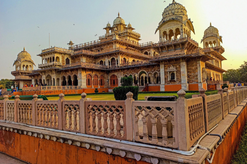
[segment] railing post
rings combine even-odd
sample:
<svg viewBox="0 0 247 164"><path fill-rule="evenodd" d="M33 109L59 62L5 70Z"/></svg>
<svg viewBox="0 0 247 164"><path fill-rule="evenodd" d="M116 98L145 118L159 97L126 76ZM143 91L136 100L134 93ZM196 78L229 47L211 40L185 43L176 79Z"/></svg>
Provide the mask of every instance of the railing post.
<svg viewBox="0 0 247 164"><path fill-rule="evenodd" d="M126 139L129 141L133 141L134 127L133 120L135 119L135 115L133 114L134 110L132 108L132 104L134 101L133 97L133 93L132 92L128 92L126 95L127 99L125 101L125 109L126 117L125 115L126 121L126 125L123 126L126 126Z"/></svg>
<svg viewBox="0 0 247 164"><path fill-rule="evenodd" d="M227 100L228 110L228 114L230 110L230 103L229 99L230 101L229 96L228 88L224 88L223 92L226 92L227 94Z"/></svg>
<svg viewBox="0 0 247 164"><path fill-rule="evenodd" d="M198 96L201 96L203 100L203 104L204 114L205 124L205 128L206 132L209 131L208 120L208 112L207 108L208 110L207 105L207 97L205 93L207 91L203 88L200 88L199 91L200 95Z"/></svg>
<svg viewBox="0 0 247 164"><path fill-rule="evenodd" d="M189 117L188 113L187 100L186 101L185 96L186 92L185 91L181 89L181 90L177 92L177 93L179 97L177 101L177 122L178 130L177 128L178 134L178 138L179 150L183 150L185 151L189 150L190 147L189 142L190 144L190 140L189 135L190 137L189 130Z"/></svg>
<svg viewBox="0 0 247 164"><path fill-rule="evenodd" d="M36 102L38 99L38 95L36 94L33 95L32 106L32 125L34 125L35 127L36 123Z"/></svg>
<svg viewBox="0 0 247 164"><path fill-rule="evenodd" d="M62 130L63 126L63 116L64 108L63 110L64 106L63 108L64 95L62 92L60 95L59 93L58 108L58 129L61 130Z"/></svg>
<svg viewBox="0 0 247 164"><path fill-rule="evenodd" d="M231 89L233 92L234 105L234 109L237 105L235 104L237 104L236 100L235 87L232 87Z"/></svg>
<svg viewBox="0 0 247 164"><path fill-rule="evenodd" d="M222 119L224 119L224 102L223 89L219 88L221 89L218 89L218 93L220 94L221 98L221 107L222 115Z"/></svg>
<svg viewBox="0 0 247 164"><path fill-rule="evenodd" d="M79 123L79 127L80 133L85 134L86 134L86 119L87 121L86 114L86 110L87 112L86 107L86 98L87 100L86 95L86 93L83 92L81 95L80 104L80 108Z"/></svg>
<svg viewBox="0 0 247 164"><path fill-rule="evenodd" d="M19 113L18 106L18 101L20 101L19 97L20 99L20 96L18 95L15 96L14 109L14 122L18 122L18 111Z"/></svg>
<svg viewBox="0 0 247 164"><path fill-rule="evenodd" d="M3 105L4 111L4 120L8 119L7 118L7 102L9 99L8 100L8 95L4 95L4 107Z"/></svg>

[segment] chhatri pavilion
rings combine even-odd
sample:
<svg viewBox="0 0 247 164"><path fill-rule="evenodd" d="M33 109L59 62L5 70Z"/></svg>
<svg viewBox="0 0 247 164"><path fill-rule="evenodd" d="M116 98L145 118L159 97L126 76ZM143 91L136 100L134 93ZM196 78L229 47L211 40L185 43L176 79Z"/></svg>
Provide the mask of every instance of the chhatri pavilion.
<svg viewBox="0 0 247 164"><path fill-rule="evenodd" d="M100 36L98 40L76 45L71 41L68 43L69 49L63 48L53 47L42 50L39 55L42 59L42 63L38 65L39 69L33 70L34 63L31 58L31 56L25 49L19 53L17 59L14 63L15 69L12 73L15 77L16 86L21 89L24 85L33 86L41 85L47 88L52 88L62 89L64 86L76 89L80 88L86 90L98 88L100 92L108 92L113 88L121 85L120 82L121 77L128 76L132 76L134 80L134 85L140 86L140 90L147 91L177 91L181 89L188 90L197 90L200 88L208 89L213 84L221 84L223 79L222 74L225 70L222 69L222 61L227 59L221 54L225 51L221 45L222 39L217 28L211 25L206 29L202 38L203 48L199 47L198 43L191 38L191 32L196 33L192 22L188 17L186 7L174 1L163 10L162 17L155 32L159 34L159 42L140 43L141 35L135 31L131 24L125 24L125 20L119 16L114 20L112 26L109 22L104 29L106 35Z"/></svg>

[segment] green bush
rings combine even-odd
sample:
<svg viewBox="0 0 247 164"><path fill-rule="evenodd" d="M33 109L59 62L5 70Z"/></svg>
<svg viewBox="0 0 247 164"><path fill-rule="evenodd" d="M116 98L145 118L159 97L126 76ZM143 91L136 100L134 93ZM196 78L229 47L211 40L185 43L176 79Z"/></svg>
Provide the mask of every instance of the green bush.
<svg viewBox="0 0 247 164"><path fill-rule="evenodd" d="M127 76L129 77L122 77L121 80L121 86L132 86L133 84L133 80L132 76Z"/></svg>
<svg viewBox="0 0 247 164"><path fill-rule="evenodd" d="M113 89L113 93L114 93L115 100L126 100L127 96L126 98L126 94L129 92L132 92L133 94L133 99L138 100L138 95L139 87L137 86L120 86L122 87L117 87Z"/></svg>
<svg viewBox="0 0 247 164"><path fill-rule="evenodd" d="M98 93L98 88L95 88L95 93Z"/></svg>

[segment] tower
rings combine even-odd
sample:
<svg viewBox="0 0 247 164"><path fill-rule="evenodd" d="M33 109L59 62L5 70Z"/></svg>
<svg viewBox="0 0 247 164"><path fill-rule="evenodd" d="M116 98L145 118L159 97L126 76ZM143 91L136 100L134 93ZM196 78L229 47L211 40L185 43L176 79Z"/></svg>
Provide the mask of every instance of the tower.
<svg viewBox="0 0 247 164"><path fill-rule="evenodd" d="M169 41L181 38L187 37L191 37L191 30L194 34L195 32L195 31L192 23L190 19L188 19L187 11L185 7L182 5L174 1L166 7L163 12L162 16L162 20L160 21L158 26L155 32L159 31L159 36L160 42L169 40Z"/></svg>
<svg viewBox="0 0 247 164"><path fill-rule="evenodd" d="M204 31L204 35L202 40L200 41L203 42L203 48L215 47L219 47L220 45L221 42L222 44L222 36L219 35L219 32L217 28L213 26L212 25L210 22L210 26Z"/></svg>

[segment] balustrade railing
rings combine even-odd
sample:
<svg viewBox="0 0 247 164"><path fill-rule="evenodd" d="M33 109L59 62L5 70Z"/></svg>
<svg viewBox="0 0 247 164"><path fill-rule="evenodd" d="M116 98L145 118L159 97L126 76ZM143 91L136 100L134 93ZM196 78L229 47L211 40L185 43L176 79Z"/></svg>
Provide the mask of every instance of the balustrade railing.
<svg viewBox="0 0 247 164"><path fill-rule="evenodd" d="M231 90L223 89L219 89L219 94L205 96L205 90L200 89L200 95L191 99L185 99L185 93L182 89L178 93L179 97L177 101L165 101L161 102L147 101L134 101L133 94L129 92L125 101L95 101L87 100L85 92L79 101L71 101L65 100L63 94L59 94L60 99L56 101L38 100L36 95L33 96L33 100L20 100L18 94L13 102L9 100L7 95L0 102L0 119L9 122L14 122L36 126L91 135L135 142L140 142L144 144L148 144L182 150L189 150L198 139L222 120L238 105L247 97L247 87L235 87Z"/></svg>
<svg viewBox="0 0 247 164"><path fill-rule="evenodd" d="M59 128L59 119L58 121L59 115L59 101L37 101L36 106L36 126L40 126L45 127L57 129Z"/></svg>
<svg viewBox="0 0 247 164"><path fill-rule="evenodd" d="M32 101L28 100L30 101L18 101L17 105L18 113L18 121L19 123L30 124L31 126L33 119L33 115L32 117L33 112Z"/></svg>
<svg viewBox="0 0 247 164"><path fill-rule="evenodd" d="M0 120L4 120L4 108L5 104L4 100L0 100Z"/></svg>
<svg viewBox="0 0 247 164"><path fill-rule="evenodd" d="M79 129L80 121L79 123L80 117L80 102L78 101L63 101L63 108L62 106L63 112L63 130L76 132L80 132L80 127ZM81 119L83 119L82 117Z"/></svg>
<svg viewBox="0 0 247 164"><path fill-rule="evenodd" d="M86 133L89 134L102 136L112 138L122 139L126 139L126 120L125 122L126 117L126 113L125 102L123 101L86 101Z"/></svg>
<svg viewBox="0 0 247 164"><path fill-rule="evenodd" d="M153 102L149 101L143 102L142 102L137 101L133 102L133 109L135 113L134 118L135 116L134 125L134 137L135 141L164 146L174 148L178 148L178 144L177 133L178 128L177 121L176 122L177 117L176 113L177 103L175 102Z"/></svg>

